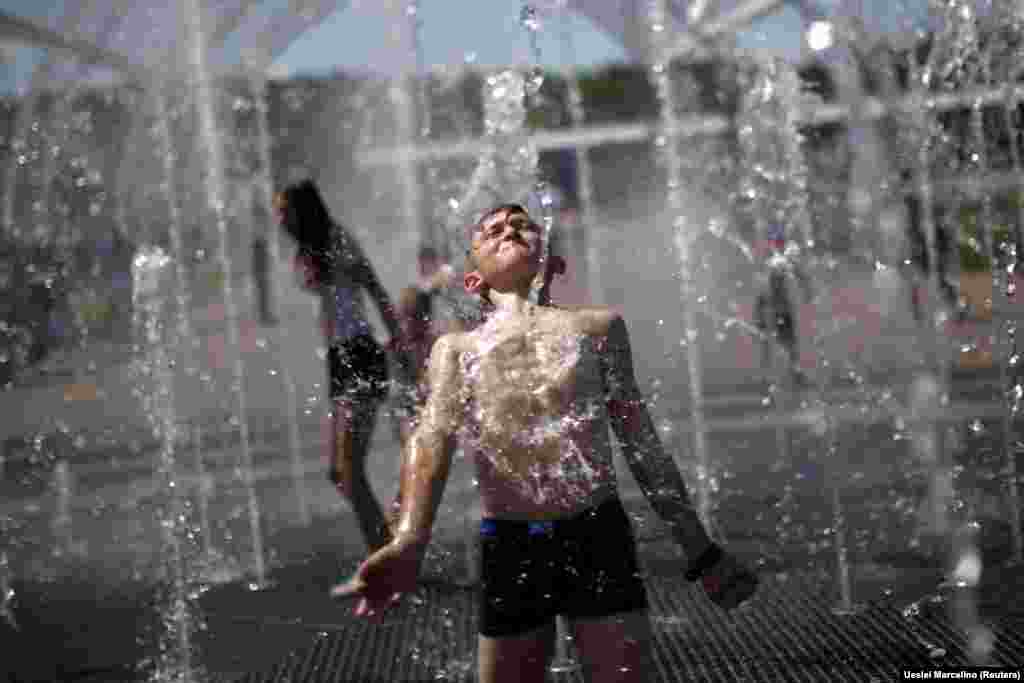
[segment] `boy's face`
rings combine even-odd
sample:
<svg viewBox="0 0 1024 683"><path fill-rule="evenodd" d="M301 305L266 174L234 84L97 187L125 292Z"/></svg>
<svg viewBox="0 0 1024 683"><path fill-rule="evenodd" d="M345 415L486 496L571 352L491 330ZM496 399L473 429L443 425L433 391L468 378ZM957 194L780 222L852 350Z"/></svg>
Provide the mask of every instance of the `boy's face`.
<svg viewBox="0 0 1024 683"><path fill-rule="evenodd" d="M511 291L531 283L538 272L542 254L542 229L524 212L500 211L485 220L472 234L471 250L476 270L488 286L499 291Z"/></svg>

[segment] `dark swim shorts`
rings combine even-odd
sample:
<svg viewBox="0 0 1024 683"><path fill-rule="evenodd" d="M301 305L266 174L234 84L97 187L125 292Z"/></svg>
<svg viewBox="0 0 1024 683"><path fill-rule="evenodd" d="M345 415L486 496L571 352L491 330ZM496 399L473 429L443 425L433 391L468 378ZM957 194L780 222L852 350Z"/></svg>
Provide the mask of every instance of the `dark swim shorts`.
<svg viewBox="0 0 1024 683"><path fill-rule="evenodd" d="M370 335L362 335L345 340L329 348L327 357L330 386L330 395L331 399L366 400L381 400L388 395L388 368L387 355L377 342Z"/></svg>
<svg viewBox="0 0 1024 683"><path fill-rule="evenodd" d="M569 618L592 619L648 608L647 595L639 573L631 524L619 500L614 498L571 518L545 522L485 519L481 520L481 581L479 607L479 633L488 637L505 637L519 635L550 623L559 614Z"/></svg>

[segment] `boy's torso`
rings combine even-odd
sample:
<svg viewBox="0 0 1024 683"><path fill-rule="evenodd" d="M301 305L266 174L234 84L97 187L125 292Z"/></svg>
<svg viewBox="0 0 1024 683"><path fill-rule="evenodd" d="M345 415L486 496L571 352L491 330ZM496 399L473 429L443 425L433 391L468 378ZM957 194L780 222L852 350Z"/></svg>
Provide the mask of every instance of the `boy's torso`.
<svg viewBox="0 0 1024 683"><path fill-rule="evenodd" d="M464 436L468 450L474 451L484 514L493 518L546 519L566 517L603 502L615 494L615 474L609 442L600 350L607 328L605 311L569 311L543 307L526 314L494 313L484 325L462 336L462 373L469 395Z"/></svg>

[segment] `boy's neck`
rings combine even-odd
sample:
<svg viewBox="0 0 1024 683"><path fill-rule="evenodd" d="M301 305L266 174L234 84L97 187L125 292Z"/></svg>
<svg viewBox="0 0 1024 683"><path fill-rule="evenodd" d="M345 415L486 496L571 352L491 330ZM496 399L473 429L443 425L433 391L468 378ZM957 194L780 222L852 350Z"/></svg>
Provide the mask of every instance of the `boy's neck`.
<svg viewBox="0 0 1024 683"><path fill-rule="evenodd" d="M537 307L537 304L529 300L529 288L524 292L517 291L509 292L503 292L492 290L488 291L492 311L519 314L525 314L530 312Z"/></svg>

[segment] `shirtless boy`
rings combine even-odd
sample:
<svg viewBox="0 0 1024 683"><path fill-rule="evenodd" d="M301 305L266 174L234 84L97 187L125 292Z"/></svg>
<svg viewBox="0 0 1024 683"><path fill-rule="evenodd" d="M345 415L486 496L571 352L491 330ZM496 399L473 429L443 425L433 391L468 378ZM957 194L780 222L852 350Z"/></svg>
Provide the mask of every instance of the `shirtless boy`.
<svg viewBox="0 0 1024 683"><path fill-rule="evenodd" d="M672 458L664 452L634 377L626 326L619 315L603 309L568 311L529 302L530 287L541 266L542 229L517 205L502 205L486 213L472 231L469 258L474 268L463 277L466 290L480 297L490 310L483 324L471 331L444 335L434 345L429 364L429 396L406 453L401 485L404 492L393 541L364 560L346 591L362 597L355 614L374 617L415 586L447 477L457 437L474 456L482 501L479 681L543 681L553 649L554 619L559 613L568 617L586 671L591 681L641 681L651 668L647 597L639 575L631 526L619 500L608 425L620 440L626 461L652 507L669 525L691 562L686 577L700 581L709 597L724 608L733 608L755 592L757 577L712 543L699 520Z"/></svg>

